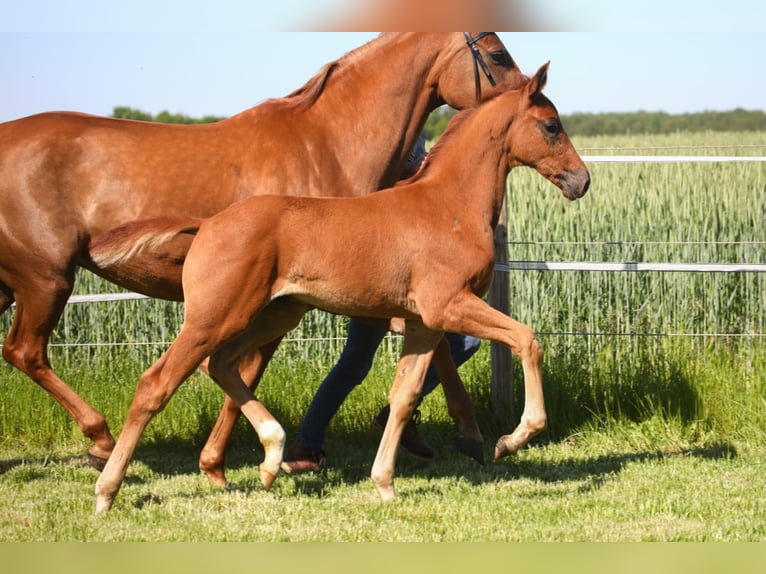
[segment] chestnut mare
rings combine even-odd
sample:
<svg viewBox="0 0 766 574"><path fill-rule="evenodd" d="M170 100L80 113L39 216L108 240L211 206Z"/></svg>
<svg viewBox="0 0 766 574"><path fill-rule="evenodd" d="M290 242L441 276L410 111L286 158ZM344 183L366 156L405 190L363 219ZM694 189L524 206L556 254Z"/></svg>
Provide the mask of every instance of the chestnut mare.
<svg viewBox="0 0 766 574"><path fill-rule="evenodd" d="M0 313L16 302L15 317L3 347L3 357L49 392L73 417L84 435L95 442L89 450L90 463L101 469L115 445L104 418L55 375L47 355L47 345L73 287L76 265L81 265L122 286L158 298L182 300L181 267L189 240L150 260L126 261L123 266L100 270L86 253L89 241L103 231L137 219L170 215L208 217L246 197L265 193L349 196L366 194L394 184L430 112L444 102L458 109L473 105L492 84L518 87L526 80L495 33L452 33L442 34L402 33L383 35L326 66L302 88L283 98L270 100L226 120L202 126L161 125L65 113L48 113L0 124ZM482 439L473 417L473 408L457 375L446 345L441 345L442 378L450 407L462 431ZM214 482L224 482L223 453L237 414L236 405L229 401L199 462ZM258 379L276 344L251 357L243 357L246 379Z"/></svg>
<svg viewBox="0 0 766 574"><path fill-rule="evenodd" d="M541 93L547 78L547 64L521 89L501 91L479 107L458 114L416 176L393 188L358 198L325 198L258 196L247 199L202 222L187 218L162 218L136 222L108 232L93 242L90 255L103 267L119 264L120 258L147 245L149 250L180 233L197 230L183 268L185 315L181 332L164 355L142 375L117 444L96 484L96 512L111 508L143 430L205 357L209 357L209 374L239 406L256 431L266 453L258 471L263 486L269 490L281 466L285 431L243 382L237 368L241 356L294 328L306 310L316 307L343 315L406 319L403 350L390 395L391 412L372 468L372 479L382 500L394 498L394 461L399 438L414 409L433 351L446 330L505 343L523 364L526 404L519 424L512 434L499 437L494 459L514 453L546 426L541 376L543 351L532 330L490 307L481 298L489 286L494 266L493 234L502 205L509 171L517 165L531 166L560 188L570 201L582 196L589 186L590 174L563 129L554 105ZM280 310L264 318L262 312L276 307Z"/></svg>

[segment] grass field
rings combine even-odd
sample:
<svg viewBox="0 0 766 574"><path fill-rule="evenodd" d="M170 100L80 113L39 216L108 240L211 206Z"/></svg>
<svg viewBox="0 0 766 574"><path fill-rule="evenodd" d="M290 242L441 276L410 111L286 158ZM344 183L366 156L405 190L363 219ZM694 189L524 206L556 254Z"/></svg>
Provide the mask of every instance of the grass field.
<svg viewBox="0 0 766 574"><path fill-rule="evenodd" d="M263 456L255 435L241 422L229 458L230 488L214 490L196 470L196 459L222 401L220 390L200 375L194 375L148 428L111 514L93 516L95 472L84 464L82 456L88 445L61 407L7 364L0 364L0 540L91 541L95 540L428 541L630 541L635 540L766 541L766 343L766 298L763 274L713 274L512 272L509 297L513 316L535 327L546 351L544 373L550 428L528 448L512 459L482 467L456 453L442 392L436 392L424 401L422 431L437 450L435 461L422 462L401 453L397 467L397 502L381 506L368 476L379 438L369 422L385 401L400 340L387 339L367 382L354 391L331 424L327 445L329 468L322 474L280 478L268 494L259 486L256 466ZM590 194L573 204L531 171L516 170L510 180L508 235L512 260L766 263L766 165L754 164L593 164ZM59 374L107 417L113 431L118 434L140 373L172 339L180 323L181 306L152 300L70 306L55 334L50 356ZM319 382L337 357L346 319L312 311L279 351L258 394L292 435ZM716 134L583 139L575 142L582 154L626 153L765 154L766 134ZM487 344L460 370L477 407L490 458L494 439L515 421L497 421L491 410L489 352ZM83 273L78 290L85 293L115 289ZM516 368L516 412L521 412L521 370ZM10 312L0 317L0 333L8 330ZM92 346L103 341L121 346ZM325 337L317 343L300 338Z"/></svg>

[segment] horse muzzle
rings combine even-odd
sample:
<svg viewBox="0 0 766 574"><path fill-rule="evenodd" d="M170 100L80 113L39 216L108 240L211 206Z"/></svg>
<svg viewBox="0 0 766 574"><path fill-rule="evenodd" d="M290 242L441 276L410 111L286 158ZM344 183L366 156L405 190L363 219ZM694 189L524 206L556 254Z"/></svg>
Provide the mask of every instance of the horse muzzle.
<svg viewBox="0 0 766 574"><path fill-rule="evenodd" d="M589 171L584 166L575 170L565 172L556 176L556 184L562 191L565 197L570 200L575 200L582 197L588 190L590 183L590 176Z"/></svg>

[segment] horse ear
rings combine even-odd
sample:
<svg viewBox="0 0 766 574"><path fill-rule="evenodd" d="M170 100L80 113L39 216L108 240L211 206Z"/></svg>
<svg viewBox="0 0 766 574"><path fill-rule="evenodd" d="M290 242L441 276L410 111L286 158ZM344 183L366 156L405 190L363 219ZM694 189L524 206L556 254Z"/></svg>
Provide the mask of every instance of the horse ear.
<svg viewBox="0 0 766 574"><path fill-rule="evenodd" d="M540 67L537 72L527 84L527 90L530 96L530 97L541 93L547 82L547 74L550 61L548 61Z"/></svg>

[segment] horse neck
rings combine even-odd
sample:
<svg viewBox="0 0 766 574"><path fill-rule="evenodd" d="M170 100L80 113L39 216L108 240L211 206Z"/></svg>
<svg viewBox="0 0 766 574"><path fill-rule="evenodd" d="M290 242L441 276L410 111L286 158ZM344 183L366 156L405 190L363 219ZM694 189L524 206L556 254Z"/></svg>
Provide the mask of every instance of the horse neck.
<svg viewBox="0 0 766 574"><path fill-rule="evenodd" d="M420 34L404 33L383 35L370 44L346 57L337 71L337 77L329 81L325 92L311 111L320 117L335 117L332 125L334 152L342 162L354 184L354 195L392 186L398 179L407 157L414 146L430 112L440 104L432 78L437 72L437 59L447 40ZM350 134L364 134L359 138L347 137Z"/></svg>
<svg viewBox="0 0 766 574"><path fill-rule="evenodd" d="M506 121L499 123L491 102L474 110L456 126L451 126L430 154L416 180L431 181L430 188L441 206L445 204L444 191L449 189L451 204L467 211L489 215L494 226L498 219L505 195L508 175L515 164L511 148L514 142L508 140L506 136L515 117L510 117L505 113Z"/></svg>
<svg viewBox="0 0 766 574"><path fill-rule="evenodd" d="M409 33L383 34L340 59L330 71L319 96L313 104L301 110L297 125L308 149L316 149L312 142L321 142L321 148L317 150L323 162L334 163L338 172L334 180L333 195L361 195L392 186L400 175L407 156L413 148L430 112L441 103L436 92L434 76L438 71L439 56L450 43L450 37ZM312 138L312 129L319 135Z"/></svg>

